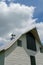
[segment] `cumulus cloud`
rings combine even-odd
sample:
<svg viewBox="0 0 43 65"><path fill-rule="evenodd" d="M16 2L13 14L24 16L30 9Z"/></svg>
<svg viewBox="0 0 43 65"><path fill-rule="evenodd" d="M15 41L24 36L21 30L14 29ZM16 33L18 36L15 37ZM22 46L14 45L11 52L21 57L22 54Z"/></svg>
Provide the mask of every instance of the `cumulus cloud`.
<svg viewBox="0 0 43 65"><path fill-rule="evenodd" d="M5 45L3 44L8 42L9 41L5 39L0 37L0 45L1 47Z"/></svg>
<svg viewBox="0 0 43 65"><path fill-rule="evenodd" d="M0 0L1 1L6 2L4 1L12 2L15 0Z"/></svg>
<svg viewBox="0 0 43 65"><path fill-rule="evenodd" d="M11 32L12 33L17 34L25 31L25 29L26 29L31 25L35 23L36 19L33 19L33 15L35 7L32 6L28 7L30 6L21 5L17 3L18 4L12 3L10 3L9 7L7 6L5 2L0 2L0 42L2 42L7 43L10 37ZM38 25L37 23L37 27L38 29ZM39 25L39 27L40 27L40 26Z"/></svg>
<svg viewBox="0 0 43 65"><path fill-rule="evenodd" d="M36 23L36 27L37 27L40 38L43 44L43 22L39 22L41 23Z"/></svg>
<svg viewBox="0 0 43 65"><path fill-rule="evenodd" d="M23 33L23 28L27 28L25 27L30 26L28 25L34 23L35 19L32 19L35 7L32 6L30 7L23 5L12 3L11 3L9 7L7 6L5 2L0 2L0 37L1 37L5 38L9 36L10 33L15 32L16 33L22 31Z"/></svg>

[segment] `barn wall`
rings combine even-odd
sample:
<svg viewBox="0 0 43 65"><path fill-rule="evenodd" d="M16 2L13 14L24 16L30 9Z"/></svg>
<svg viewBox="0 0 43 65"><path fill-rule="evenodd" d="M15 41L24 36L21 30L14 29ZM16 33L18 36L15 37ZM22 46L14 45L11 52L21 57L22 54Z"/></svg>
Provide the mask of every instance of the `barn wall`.
<svg viewBox="0 0 43 65"><path fill-rule="evenodd" d="M0 54L0 65L4 65L4 60L5 56L4 51L1 51Z"/></svg>
<svg viewBox="0 0 43 65"><path fill-rule="evenodd" d="M37 51L33 51L29 49L27 49L27 46L26 35L24 35L19 39L22 40L22 45L29 56L30 55L35 56L35 55L39 50L40 45L39 44L36 40L36 47Z"/></svg>
<svg viewBox="0 0 43 65"><path fill-rule="evenodd" d="M36 65L43 65L43 53L40 52L40 46L38 42L36 40L37 45L36 43L37 50L37 54L35 56L36 61Z"/></svg>
<svg viewBox="0 0 43 65"><path fill-rule="evenodd" d="M30 56L28 56L24 49L22 48L24 47L17 47L17 43L18 42L14 43L14 45L9 49L5 52L5 65L30 65ZM16 45L16 49L15 47Z"/></svg>
<svg viewBox="0 0 43 65"><path fill-rule="evenodd" d="M36 44L37 52L40 52L40 45L36 40Z"/></svg>
<svg viewBox="0 0 43 65"><path fill-rule="evenodd" d="M29 50L27 49L26 40L26 35L24 35L20 37L21 42L22 40L22 46L24 47L21 47L17 46L17 42L15 42L13 46L8 49L5 53L5 65L31 65L30 56L30 55L35 56L36 61L36 65L43 65L43 56L40 52L40 46L38 42L36 40L36 43L37 51L35 52L31 50ZM40 62L40 63L39 64L39 62Z"/></svg>
<svg viewBox="0 0 43 65"><path fill-rule="evenodd" d="M35 58L36 56L36 65L43 65L43 53L40 53L40 51L36 54Z"/></svg>
<svg viewBox="0 0 43 65"><path fill-rule="evenodd" d="M37 45L37 49L38 51L36 55L35 54L36 60L36 65L43 65L43 53L40 52L40 45L39 44L35 44Z"/></svg>
<svg viewBox="0 0 43 65"><path fill-rule="evenodd" d="M40 45L37 41L36 39L36 45L37 51L35 52L27 49L26 40L26 35L23 36L19 39L22 40L22 44L24 48L28 55L30 55L35 56L36 64L37 65L43 65L43 53L40 52Z"/></svg>

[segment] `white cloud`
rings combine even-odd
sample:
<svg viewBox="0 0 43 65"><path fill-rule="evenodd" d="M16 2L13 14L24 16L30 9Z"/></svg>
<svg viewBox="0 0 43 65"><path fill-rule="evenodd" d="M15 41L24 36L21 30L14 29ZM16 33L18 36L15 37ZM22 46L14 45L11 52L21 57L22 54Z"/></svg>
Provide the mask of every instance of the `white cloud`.
<svg viewBox="0 0 43 65"><path fill-rule="evenodd" d="M37 20L32 18L33 17L34 9L36 8L32 6L30 7L29 6L21 5L17 3L16 5L15 3L10 3L10 6L8 7L5 2L0 2L0 41L4 42L3 41L6 41L7 42L9 39L11 33L13 33L14 32L15 34L20 33L22 32L29 27L30 24L34 24L35 21ZM38 26L41 27L37 24L37 28ZM42 39L42 37L41 38ZM2 41L2 40L4 40ZM40 29L39 29L40 30ZM4 39L3 39L4 38ZM6 39L7 39L7 40ZM4 43L5 43L5 42Z"/></svg>
<svg viewBox="0 0 43 65"><path fill-rule="evenodd" d="M37 27L40 38L43 43L43 22L39 22L41 23L36 23L36 27Z"/></svg>
<svg viewBox="0 0 43 65"><path fill-rule="evenodd" d="M6 42L7 44L8 42L9 41L5 39L0 37L0 46L4 46Z"/></svg>
<svg viewBox="0 0 43 65"><path fill-rule="evenodd" d="M6 1L12 2L15 0L8 0ZM7 0L0 0L4 2Z"/></svg>
<svg viewBox="0 0 43 65"><path fill-rule="evenodd" d="M34 23L34 20L32 19L35 7L32 6L30 7L23 5L12 3L11 3L9 7L7 6L5 2L0 2L0 37L7 37L8 35L8 33L15 31L18 29L20 29L18 30L22 29L28 26L29 25L27 24ZM21 31L19 31L19 32L20 32Z"/></svg>

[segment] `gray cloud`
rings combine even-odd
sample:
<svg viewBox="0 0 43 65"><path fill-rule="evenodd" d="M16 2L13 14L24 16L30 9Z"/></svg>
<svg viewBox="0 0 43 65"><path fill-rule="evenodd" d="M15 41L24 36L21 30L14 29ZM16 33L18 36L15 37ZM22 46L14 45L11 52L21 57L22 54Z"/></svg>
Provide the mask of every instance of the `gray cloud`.
<svg viewBox="0 0 43 65"><path fill-rule="evenodd" d="M14 33L18 33L23 32L25 28L29 26L31 24L35 22L35 19L32 19L35 7L32 6L30 7L23 5L12 3L11 3L9 7L7 6L5 2L0 2L0 41L3 41L7 42L9 37L10 34L14 32ZM4 39L3 40L3 38L4 38ZM7 38L7 41L6 40Z"/></svg>
<svg viewBox="0 0 43 65"><path fill-rule="evenodd" d="M12 3L11 3L9 7L7 6L5 2L0 2L0 42L5 43L7 43L10 37L10 34L14 32L16 34L20 33L24 31L26 30L24 29L28 29L28 27L32 24L36 24L36 26L38 29L39 34L41 38L42 41L43 39L42 35L43 33L43 22L42 24L40 23L35 23L36 19L31 18L33 17L34 9L36 8L32 6L30 7L23 5Z"/></svg>
<svg viewBox="0 0 43 65"><path fill-rule="evenodd" d="M42 42L43 45L43 22L39 22L41 23L36 23L36 27L37 27L40 38Z"/></svg>

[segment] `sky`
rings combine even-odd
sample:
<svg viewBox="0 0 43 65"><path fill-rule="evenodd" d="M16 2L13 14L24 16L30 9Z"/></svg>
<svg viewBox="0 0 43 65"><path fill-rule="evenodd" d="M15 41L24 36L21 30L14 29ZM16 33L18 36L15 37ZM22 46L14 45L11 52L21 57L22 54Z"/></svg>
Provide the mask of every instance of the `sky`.
<svg viewBox="0 0 43 65"><path fill-rule="evenodd" d="M43 0L0 0L0 46L6 45L10 40L11 36L12 33L16 34L16 35L24 32L24 30L28 29L29 26L34 24L37 28L37 32L38 31L41 42L43 43Z"/></svg>

